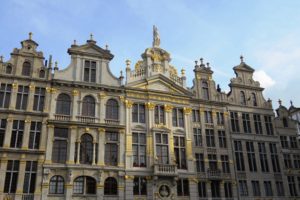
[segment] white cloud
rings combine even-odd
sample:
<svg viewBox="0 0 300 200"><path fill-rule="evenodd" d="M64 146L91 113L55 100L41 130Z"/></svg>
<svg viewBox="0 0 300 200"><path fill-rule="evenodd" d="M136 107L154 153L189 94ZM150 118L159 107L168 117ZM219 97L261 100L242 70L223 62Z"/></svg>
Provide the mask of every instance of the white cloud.
<svg viewBox="0 0 300 200"><path fill-rule="evenodd" d="M264 88L269 88L273 86L274 84L275 86L275 80L272 79L266 72L262 70L259 70L254 73L254 78L255 80L260 82L261 86Z"/></svg>

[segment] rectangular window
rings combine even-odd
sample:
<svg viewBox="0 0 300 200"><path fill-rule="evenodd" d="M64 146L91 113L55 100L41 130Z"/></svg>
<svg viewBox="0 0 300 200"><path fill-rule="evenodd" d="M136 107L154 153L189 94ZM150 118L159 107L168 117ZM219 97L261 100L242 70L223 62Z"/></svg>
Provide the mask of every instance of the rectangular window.
<svg viewBox="0 0 300 200"><path fill-rule="evenodd" d="M248 196L248 192L247 181L245 180L239 180L239 192L240 196Z"/></svg>
<svg viewBox="0 0 300 200"><path fill-rule="evenodd" d="M289 169L292 168L292 163L290 154L283 154L284 160L285 168Z"/></svg>
<svg viewBox="0 0 300 200"><path fill-rule="evenodd" d="M186 155L185 144L185 140L184 136L174 136L174 151L177 167L179 169L187 169L186 162Z"/></svg>
<svg viewBox="0 0 300 200"><path fill-rule="evenodd" d="M8 160L7 165L6 173L5 177L4 188L4 193L16 193L17 185L18 181L19 165L19 161L17 160Z"/></svg>
<svg viewBox="0 0 300 200"><path fill-rule="evenodd" d="M87 60L85 61L84 72L84 81L89 82L96 82L96 63L95 61L91 61Z"/></svg>
<svg viewBox="0 0 300 200"><path fill-rule="evenodd" d="M141 123L145 123L145 105L143 104L133 104L132 111L132 122Z"/></svg>
<svg viewBox="0 0 300 200"><path fill-rule="evenodd" d="M262 126L261 118L259 114L253 114L254 123L255 129L256 134L261 134L263 133Z"/></svg>
<svg viewBox="0 0 300 200"><path fill-rule="evenodd" d="M265 143L258 143L259 155L260 159L261 167L262 172L269 172L269 168L268 163L267 154L266 150Z"/></svg>
<svg viewBox="0 0 300 200"><path fill-rule="evenodd" d="M205 130L206 134L206 141L207 147L215 147L215 146L214 130L213 129L207 129Z"/></svg>
<svg viewBox="0 0 300 200"><path fill-rule="evenodd" d="M230 112L230 116L231 126L232 132L240 132L239 126L238 113L236 112Z"/></svg>
<svg viewBox="0 0 300 200"><path fill-rule="evenodd" d="M196 160L196 164L197 172L205 172L204 158L204 154L202 153L197 153L195 154Z"/></svg>
<svg viewBox="0 0 300 200"><path fill-rule="evenodd" d="M276 186L277 196L284 196L285 195L283 183L282 181L276 181Z"/></svg>
<svg viewBox="0 0 300 200"><path fill-rule="evenodd" d="M259 181L251 181L252 184L253 196L261 196L260 188Z"/></svg>
<svg viewBox="0 0 300 200"><path fill-rule="evenodd" d="M133 186L133 194L136 195L147 195L147 181L145 177L134 177Z"/></svg>
<svg viewBox="0 0 300 200"><path fill-rule="evenodd" d="M265 195L268 196L273 196L273 192L272 188L271 181L264 181Z"/></svg>
<svg viewBox="0 0 300 200"><path fill-rule="evenodd" d="M12 131L10 147L13 148L21 148L22 146L23 137L24 129L24 121L22 120L14 120L13 123L13 127Z"/></svg>
<svg viewBox="0 0 300 200"><path fill-rule="evenodd" d="M297 142L297 138L293 136L290 136L290 147L294 149L297 149L298 147Z"/></svg>
<svg viewBox="0 0 300 200"><path fill-rule="evenodd" d="M244 159L243 154L242 142L240 141L234 141L234 147L235 153L236 165L237 171L245 171Z"/></svg>
<svg viewBox="0 0 300 200"><path fill-rule="evenodd" d="M280 136L281 145L283 149L288 149L289 147L288 141L287 140L287 136Z"/></svg>
<svg viewBox="0 0 300 200"><path fill-rule="evenodd" d="M228 155L221 155L222 168L223 172L224 173L230 173L230 170L229 159Z"/></svg>
<svg viewBox="0 0 300 200"><path fill-rule="evenodd" d="M68 128L54 128L54 139L52 153L52 162L57 163L64 163L66 162L67 154L68 134Z"/></svg>
<svg viewBox="0 0 300 200"><path fill-rule="evenodd" d="M157 133L155 134L156 144L156 155L158 159L158 163L161 164L169 164L169 159L168 142L168 134L162 133Z"/></svg>
<svg viewBox="0 0 300 200"><path fill-rule="evenodd" d="M23 193L26 194L33 194L35 190L36 177L37 173L37 162L35 161L26 161L25 173L23 189Z"/></svg>
<svg viewBox="0 0 300 200"><path fill-rule="evenodd" d="M206 184L207 183L203 181L199 181L198 184L198 193L200 198L203 197L207 197Z"/></svg>
<svg viewBox="0 0 300 200"><path fill-rule="evenodd" d="M204 111L205 123L213 123L213 121L212 112L210 111Z"/></svg>
<svg viewBox="0 0 300 200"><path fill-rule="evenodd" d="M27 86L20 86L22 85L18 86L17 98L16 103L16 109L21 110L26 110L27 106L29 91L29 87Z"/></svg>
<svg viewBox="0 0 300 200"><path fill-rule="evenodd" d="M194 145L198 147L202 147L203 143L202 140L202 136L201 129L199 128L193 128L194 136Z"/></svg>
<svg viewBox="0 0 300 200"><path fill-rule="evenodd" d="M1 83L0 86L0 108L9 108L10 101L12 89L12 85L11 84Z"/></svg>
<svg viewBox="0 0 300 200"><path fill-rule="evenodd" d="M183 109L179 108L173 108L172 116L173 122L173 126L176 127L184 127L184 116Z"/></svg>
<svg viewBox="0 0 300 200"><path fill-rule="evenodd" d="M146 135L145 133L141 133L133 132L132 135L132 141L133 159L133 166L136 167L146 167Z"/></svg>
<svg viewBox="0 0 300 200"><path fill-rule="evenodd" d="M177 180L177 196L189 196L189 183L187 179L181 179Z"/></svg>
<svg viewBox="0 0 300 200"><path fill-rule="evenodd" d="M7 120L5 119L0 119L0 147L3 147L5 135L6 126Z"/></svg>
<svg viewBox="0 0 300 200"><path fill-rule="evenodd" d="M299 169L300 169L300 154L295 154L293 155L294 163L294 168Z"/></svg>
<svg viewBox="0 0 300 200"><path fill-rule="evenodd" d="M212 181L211 182L211 194L213 198L216 198L221 197L220 188L220 181L216 181L214 180Z"/></svg>
<svg viewBox="0 0 300 200"><path fill-rule="evenodd" d="M228 182L224 182L224 187L225 197L228 198L232 198L233 197L232 188L232 183Z"/></svg>
<svg viewBox="0 0 300 200"><path fill-rule="evenodd" d="M224 125L224 113L220 112L216 112L217 121L217 125Z"/></svg>
<svg viewBox="0 0 300 200"><path fill-rule="evenodd" d="M45 94L45 88L37 87L35 89L34 99L33 110L38 111L43 111L44 106Z"/></svg>
<svg viewBox="0 0 300 200"><path fill-rule="evenodd" d="M208 154L208 158L209 170L212 171L217 171L218 169L217 161L217 157L216 154Z"/></svg>
<svg viewBox="0 0 300 200"><path fill-rule="evenodd" d="M119 140L118 137L118 133L114 132L106 132L106 136L105 153L105 164L108 165L113 166L117 166L118 162L118 144Z"/></svg>
<svg viewBox="0 0 300 200"><path fill-rule="evenodd" d="M265 126L267 131L267 135L274 135L272 121L272 117L270 116L264 116L265 122Z"/></svg>
<svg viewBox="0 0 300 200"><path fill-rule="evenodd" d="M226 139L225 131L221 130L218 131L219 143L219 147L222 148L227 148L227 144Z"/></svg>
<svg viewBox="0 0 300 200"><path fill-rule="evenodd" d="M253 172L256 172L257 170L256 160L255 155L254 146L253 142L246 142L246 147L248 159L249 166L249 170Z"/></svg>
<svg viewBox="0 0 300 200"><path fill-rule="evenodd" d="M278 155L277 150L276 143L269 143L271 158L273 170L275 172L279 172L281 171L280 168Z"/></svg>
<svg viewBox="0 0 300 200"><path fill-rule="evenodd" d="M297 192L295 180L294 176L287 176L288 180L288 184L290 193L290 196L297 196Z"/></svg>
<svg viewBox="0 0 300 200"><path fill-rule="evenodd" d="M247 113L242 113L242 117L243 123L244 133L251 133L251 128L250 119L250 115Z"/></svg>
<svg viewBox="0 0 300 200"><path fill-rule="evenodd" d="M164 106L162 105L156 105L155 108L155 123L158 124L165 124L165 115Z"/></svg>
<svg viewBox="0 0 300 200"><path fill-rule="evenodd" d="M29 140L29 146L28 144L29 149L39 149L40 142L41 132L42 123L40 122L33 122L32 120L31 124Z"/></svg>
<svg viewBox="0 0 300 200"><path fill-rule="evenodd" d="M195 122L200 122L200 111L197 109L193 109L192 112L192 121Z"/></svg>

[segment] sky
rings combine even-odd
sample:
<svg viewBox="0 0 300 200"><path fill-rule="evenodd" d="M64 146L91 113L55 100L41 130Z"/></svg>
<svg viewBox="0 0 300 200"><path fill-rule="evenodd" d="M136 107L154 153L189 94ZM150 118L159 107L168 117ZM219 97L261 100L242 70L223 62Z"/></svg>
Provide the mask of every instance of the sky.
<svg viewBox="0 0 300 200"><path fill-rule="evenodd" d="M158 28L161 40L161 47L171 53L172 63L180 71L183 67L186 71L188 88L192 86L194 61L203 58L205 63L209 62L214 73L213 78L226 93L230 90L228 86L231 78L235 77L232 68L240 63L240 55L244 55L244 61L255 70L254 79L260 82L264 89L264 98L273 100L273 107L278 108L278 99L282 100L284 105L289 107L291 99L295 106L300 106L300 80L299 76L300 58L300 1L292 0L218 0L214 1L206 0L112 0L108 1L100 0L53 0L49 1L41 0L11 0L1 2L0 13L0 55L4 55L4 61L8 60L13 49L21 47L19 42L28 38L28 33L33 31L33 38L39 45L39 50L44 52L45 59L51 54L61 69L69 66L70 60L67 50L75 39L80 44L84 44L90 37L91 33L99 46L104 48L107 44L111 52L116 57L110 62L110 67L115 76L119 77L120 71L125 71L125 60L130 59L134 65L140 58L145 49L152 46L152 28L155 24Z"/></svg>

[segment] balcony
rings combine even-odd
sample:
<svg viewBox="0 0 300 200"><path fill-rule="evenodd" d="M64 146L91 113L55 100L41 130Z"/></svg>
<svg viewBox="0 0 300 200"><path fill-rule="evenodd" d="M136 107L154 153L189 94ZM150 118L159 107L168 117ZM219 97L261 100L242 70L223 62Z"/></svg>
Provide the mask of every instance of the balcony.
<svg viewBox="0 0 300 200"><path fill-rule="evenodd" d="M15 194L4 194L3 199L4 200L15 200Z"/></svg>
<svg viewBox="0 0 300 200"><path fill-rule="evenodd" d="M119 120L111 119L105 119L105 124L114 125L119 125L120 121Z"/></svg>
<svg viewBox="0 0 300 200"><path fill-rule="evenodd" d="M22 200L34 200L34 194L23 194L22 196Z"/></svg>
<svg viewBox="0 0 300 200"><path fill-rule="evenodd" d="M98 122L98 118L87 116L78 116L76 117L78 121L86 123L96 123L97 120Z"/></svg>
<svg viewBox="0 0 300 200"><path fill-rule="evenodd" d="M160 176L177 176L177 165L169 164L155 164L154 167L154 174Z"/></svg>
<svg viewBox="0 0 300 200"><path fill-rule="evenodd" d="M223 178L221 176L222 174L220 169L207 169L207 178L214 179L218 179Z"/></svg>
<svg viewBox="0 0 300 200"><path fill-rule="evenodd" d="M56 114L54 115L55 119L55 120L62 121L70 121L71 120L71 116L70 115L66 115Z"/></svg>

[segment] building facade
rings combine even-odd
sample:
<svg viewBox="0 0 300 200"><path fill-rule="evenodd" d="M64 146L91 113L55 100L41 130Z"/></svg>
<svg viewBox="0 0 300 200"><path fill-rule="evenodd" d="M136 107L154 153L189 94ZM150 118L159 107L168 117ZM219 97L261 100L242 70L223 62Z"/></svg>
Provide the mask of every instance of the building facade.
<svg viewBox="0 0 300 200"><path fill-rule="evenodd" d="M213 72L208 63L204 64L202 59L195 64L192 88L187 87L185 71L178 72L171 64L171 55L160 47L160 39L156 28L154 28L152 47L146 49L139 60L132 67L130 60L126 61L126 77L121 73L117 78L111 73L109 65L114 56L107 48L101 48L92 37L83 45L74 44L68 49L71 59L70 65L60 71L56 63L53 65L51 57L46 62L42 53L37 50L38 45L29 34L29 39L22 41L20 49L14 49L9 60L0 59L0 174L0 199L37 200L87 199L92 200L111 199L165 199L199 199L203 200L210 199L300 199L300 158L299 141L297 137L297 122L289 118L289 111L280 104L275 117L271 100L265 100L259 83L253 80L254 69L247 65L242 58L240 64L232 68L237 76L230 80L231 91L227 93L221 91L212 78Z"/></svg>

